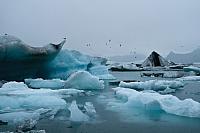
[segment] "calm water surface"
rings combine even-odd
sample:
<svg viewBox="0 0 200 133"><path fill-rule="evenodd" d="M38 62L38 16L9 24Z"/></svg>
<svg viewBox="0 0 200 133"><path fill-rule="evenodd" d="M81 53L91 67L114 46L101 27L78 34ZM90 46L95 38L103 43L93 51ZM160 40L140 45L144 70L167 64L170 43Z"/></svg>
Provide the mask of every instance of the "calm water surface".
<svg viewBox="0 0 200 133"><path fill-rule="evenodd" d="M81 104L85 102L92 102L95 108L96 108L97 116L95 120L91 122L74 123L64 119L57 119L61 116L58 114L55 119L51 120L47 119L43 119L38 122L36 129L44 129L48 133L152 133L200 133L200 119L186 117L182 117L168 114L164 112L151 113L143 111L138 111L134 109L131 114L129 109L129 111L124 110L121 112L118 110L110 110L108 103L116 100L114 92L110 89L117 86L110 86L106 80L105 85L105 89L100 91L95 91L93 96L89 96L76 98L78 104ZM199 102L200 102L200 82L189 82L185 85L183 90L179 90L174 94L181 99L190 98ZM143 81L152 79L156 79L152 77L141 77L139 72L111 72L118 80L136 80ZM15 130L15 127L11 125L7 126L0 126L0 131L10 131ZM73 98L66 101L70 103ZM174 80L171 78L166 78L169 80Z"/></svg>

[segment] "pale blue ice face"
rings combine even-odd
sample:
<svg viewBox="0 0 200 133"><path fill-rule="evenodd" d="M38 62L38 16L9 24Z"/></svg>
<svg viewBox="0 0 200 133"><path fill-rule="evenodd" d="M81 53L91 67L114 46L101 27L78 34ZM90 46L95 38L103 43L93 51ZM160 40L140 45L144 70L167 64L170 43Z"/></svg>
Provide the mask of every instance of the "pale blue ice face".
<svg viewBox="0 0 200 133"><path fill-rule="evenodd" d="M200 29L199 25L200 21L200 7L199 9L200 1L198 0L169 0L165 1L155 0L148 1L144 0L83 0L76 0L72 1L68 0L53 1L45 0L42 1L38 0L22 0L18 1L8 0L0 0L0 27L1 31L0 34L6 33L18 36L30 44L40 46L47 42L54 42L58 41L63 37L67 36L68 40L68 44L64 47L79 50L83 52L95 55L110 55L129 54L131 50L147 54L154 50L155 50L165 55L169 53L171 50L179 52L187 52L192 50L200 44L199 33L200 35ZM90 43L90 47L86 46Z"/></svg>

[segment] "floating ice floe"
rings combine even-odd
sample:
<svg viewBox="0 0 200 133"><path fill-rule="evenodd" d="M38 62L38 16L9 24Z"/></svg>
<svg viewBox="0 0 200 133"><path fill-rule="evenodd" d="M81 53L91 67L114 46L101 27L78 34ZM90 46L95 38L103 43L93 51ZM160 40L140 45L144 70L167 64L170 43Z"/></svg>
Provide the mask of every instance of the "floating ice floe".
<svg viewBox="0 0 200 133"><path fill-rule="evenodd" d="M0 119L3 121L11 123L20 124L18 123L23 123L27 120L32 120L36 121L39 120L41 114L44 113L48 112L48 110L44 109L37 109L39 110L29 111L23 111L21 110L13 112L9 112L1 113L0 115Z"/></svg>
<svg viewBox="0 0 200 133"><path fill-rule="evenodd" d="M124 108L128 108L129 110L130 111L135 109L133 108L135 108L148 111L149 110L154 111L152 110L159 111L164 111L167 113L182 116L189 117L193 117L200 118L200 103L197 102L191 99L189 99L181 100L174 96L170 95L162 95L158 93L154 92L155 93L149 92L139 92L135 90L126 88L116 87L118 88L113 88L117 97L120 99L126 99L125 102L126 103L118 103L117 106L122 109Z"/></svg>
<svg viewBox="0 0 200 133"><path fill-rule="evenodd" d="M63 89L65 84L65 81L64 80L56 79L46 80L39 78L37 79L27 79L23 80L26 82L24 83L28 85L28 87L39 89L39 88L43 88L58 89Z"/></svg>
<svg viewBox="0 0 200 133"><path fill-rule="evenodd" d="M156 90L154 91L164 90L168 88L175 89L182 88L184 86L183 82L179 81L174 81L176 80L171 81L163 80L149 80L151 81L137 82L132 82L128 83L121 81L119 85L119 87L129 88L137 90Z"/></svg>
<svg viewBox="0 0 200 133"><path fill-rule="evenodd" d="M200 76L188 76L184 77L178 78L175 80L182 81L200 81Z"/></svg>
<svg viewBox="0 0 200 133"><path fill-rule="evenodd" d="M81 111L78 107L76 103L76 101L72 101L72 102L69 108L70 112L70 119L71 121L78 122L89 121L89 116L88 116Z"/></svg>
<svg viewBox="0 0 200 133"><path fill-rule="evenodd" d="M9 82L4 84L0 90L0 120L17 123L22 122L28 119L32 119L36 120L40 119L42 113L43 116L44 114L50 118L53 118L57 111L61 109L67 109L67 105L66 101L61 98L65 98L72 95L80 95L85 91L73 89L62 89L58 90L44 89L31 89L27 87L28 86L21 82Z"/></svg>
<svg viewBox="0 0 200 133"><path fill-rule="evenodd" d="M104 89L104 82L103 80L99 80L99 78L90 74L89 72L85 71L79 71L74 73L66 80L65 84L65 88L72 88L86 90L102 89Z"/></svg>
<svg viewBox="0 0 200 133"><path fill-rule="evenodd" d="M196 73L200 73L200 68L199 67L191 66L187 66L189 67L184 67L183 70L187 72L188 72L192 71Z"/></svg>
<svg viewBox="0 0 200 133"><path fill-rule="evenodd" d="M141 68L136 66L136 64L130 63L115 63L111 65L110 66L110 70L115 71L140 71L144 69Z"/></svg>
<svg viewBox="0 0 200 133"><path fill-rule="evenodd" d="M184 76L185 75L187 74L181 71L165 71L163 77L166 78L179 78Z"/></svg>
<svg viewBox="0 0 200 133"><path fill-rule="evenodd" d="M71 88L67 89L61 89L57 90L47 89L34 89L28 88L28 86L22 82L17 82L13 81L15 82L11 82L5 83L2 87L1 89L0 87L0 96L8 96L6 95L13 96L36 96L34 95L39 96L55 96L60 97L68 95L81 95L86 92L82 91L84 90L70 89Z"/></svg>

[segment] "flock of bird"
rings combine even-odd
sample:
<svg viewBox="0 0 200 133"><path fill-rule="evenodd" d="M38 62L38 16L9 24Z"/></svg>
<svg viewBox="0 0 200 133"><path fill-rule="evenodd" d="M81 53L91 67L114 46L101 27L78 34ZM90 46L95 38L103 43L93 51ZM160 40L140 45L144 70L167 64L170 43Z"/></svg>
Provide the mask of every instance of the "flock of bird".
<svg viewBox="0 0 200 133"><path fill-rule="evenodd" d="M135 49L130 51L130 55L133 55L133 58L137 58L136 55L136 48L133 48ZM109 40L106 42L106 46L110 48L111 49L112 48L111 43L112 40ZM88 43L87 42L86 47L91 47L91 45L92 44ZM124 46L124 44L123 46L121 42L119 45L120 48Z"/></svg>

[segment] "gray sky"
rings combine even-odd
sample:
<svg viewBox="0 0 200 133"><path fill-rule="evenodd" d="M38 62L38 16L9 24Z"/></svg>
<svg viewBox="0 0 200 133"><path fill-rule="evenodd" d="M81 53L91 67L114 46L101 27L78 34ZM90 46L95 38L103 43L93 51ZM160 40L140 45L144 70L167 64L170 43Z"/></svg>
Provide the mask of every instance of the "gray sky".
<svg viewBox="0 0 200 133"><path fill-rule="evenodd" d="M200 0L0 0L0 34L6 33L17 36L29 44L36 46L41 46L51 42L55 43L61 41L64 36L67 36L68 40L65 48L78 50L88 54L108 56L109 55L121 55L130 54L130 51L135 51L139 53L149 54L153 49L159 52L163 55L167 55L172 50L178 52L189 52L200 45ZM90 42L90 47L85 46ZM111 40L110 44L105 44ZM121 43L123 47L119 47Z"/></svg>

